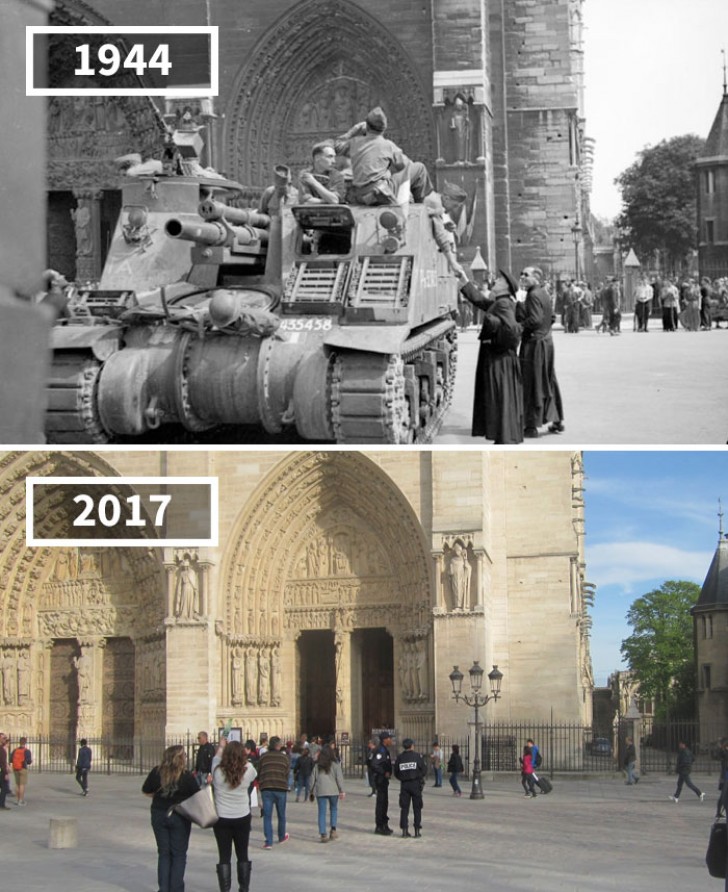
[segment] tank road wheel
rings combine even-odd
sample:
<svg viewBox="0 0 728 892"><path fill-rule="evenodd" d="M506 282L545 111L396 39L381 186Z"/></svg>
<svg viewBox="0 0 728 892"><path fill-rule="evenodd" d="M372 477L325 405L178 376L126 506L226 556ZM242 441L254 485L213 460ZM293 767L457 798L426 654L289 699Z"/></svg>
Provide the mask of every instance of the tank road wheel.
<svg viewBox="0 0 728 892"><path fill-rule="evenodd" d="M111 442L111 438L101 423L97 401L97 386L102 364L89 353L69 353L56 353L53 357L47 393L48 403L45 419L45 430L49 443L102 444Z"/></svg>
<svg viewBox="0 0 728 892"><path fill-rule="evenodd" d="M413 439L412 415L405 393L404 364L401 357L362 353L342 353L337 355L334 362L332 379L331 414L336 442L396 444L412 443Z"/></svg>

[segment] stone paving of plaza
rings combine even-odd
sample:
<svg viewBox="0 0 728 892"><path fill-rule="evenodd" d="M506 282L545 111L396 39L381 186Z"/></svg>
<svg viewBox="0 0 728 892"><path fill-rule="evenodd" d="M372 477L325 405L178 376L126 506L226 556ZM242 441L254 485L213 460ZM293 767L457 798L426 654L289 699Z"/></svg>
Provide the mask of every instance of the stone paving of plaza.
<svg viewBox="0 0 728 892"><path fill-rule="evenodd" d="M554 330L556 371L564 401L566 432L525 441L525 445L535 448L619 444L725 446L728 436L728 401L725 397L725 384L728 379L728 329L713 329L709 332L662 332L660 319L651 319L648 334L633 332L632 316L623 317L621 336L600 335L593 329L567 335L558 324ZM434 443L438 445L456 444L480 446L488 442L470 437L474 377L478 351L477 330L473 327L459 336L458 368L453 404Z"/></svg>
<svg viewBox="0 0 728 892"><path fill-rule="evenodd" d="M447 784L441 789L426 788L422 840L373 835L374 799L368 798L362 781L349 780L347 798L340 804L339 839L322 845L318 840L315 804L288 802L289 843L262 851L262 821L256 815L251 836L252 889L279 892L398 890L402 892L533 890L568 892L611 890L650 892L722 890L722 883L709 877L703 860L716 797L717 777L693 776L696 783L707 792L704 804L686 789L678 805L667 799L674 790L675 778L650 774L630 790L619 775L586 779L554 777L554 793L531 800L524 797L516 774L484 780L485 799L470 801L466 783L462 799L453 798ZM156 854L149 818L149 800L139 792L143 777L91 775L91 795L80 797L73 775L30 773L26 807L0 812L0 888L28 892L51 889L63 892L155 892ZM215 873L216 849L212 832L193 828L186 877L186 892L213 892L217 887ZM77 817L80 843L76 849L48 849L49 817ZM390 824L397 826L397 782L390 787Z"/></svg>

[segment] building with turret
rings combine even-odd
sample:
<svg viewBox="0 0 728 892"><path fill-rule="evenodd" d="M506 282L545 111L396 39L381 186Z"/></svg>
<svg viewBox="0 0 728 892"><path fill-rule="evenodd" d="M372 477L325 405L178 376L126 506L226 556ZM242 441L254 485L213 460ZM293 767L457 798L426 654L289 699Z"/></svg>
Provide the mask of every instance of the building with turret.
<svg viewBox="0 0 728 892"><path fill-rule="evenodd" d="M728 275L728 87L724 76L723 96L718 111L706 142L703 155L696 161L698 206L699 257L700 275L712 278Z"/></svg>
<svg viewBox="0 0 728 892"><path fill-rule="evenodd" d="M715 728L722 728L722 735L728 730L728 662L725 657L728 652L728 536L722 532L722 512L718 544L699 597L692 611L693 616L697 680L697 700L701 740L708 740L715 736Z"/></svg>

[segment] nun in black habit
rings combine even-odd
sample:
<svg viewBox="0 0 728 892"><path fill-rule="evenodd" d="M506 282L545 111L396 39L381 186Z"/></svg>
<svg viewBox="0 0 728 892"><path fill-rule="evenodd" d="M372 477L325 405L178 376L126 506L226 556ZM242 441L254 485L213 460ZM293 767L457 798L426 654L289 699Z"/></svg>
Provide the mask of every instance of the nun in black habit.
<svg viewBox="0 0 728 892"><path fill-rule="evenodd" d="M516 303L517 285L512 276L500 269L489 296L484 296L472 282L466 280L460 289L463 296L475 306L485 311L479 336L480 344L476 371L472 431L472 436L493 440L497 445L516 444L523 442L523 400L520 365L517 352L522 328L516 320Z"/></svg>

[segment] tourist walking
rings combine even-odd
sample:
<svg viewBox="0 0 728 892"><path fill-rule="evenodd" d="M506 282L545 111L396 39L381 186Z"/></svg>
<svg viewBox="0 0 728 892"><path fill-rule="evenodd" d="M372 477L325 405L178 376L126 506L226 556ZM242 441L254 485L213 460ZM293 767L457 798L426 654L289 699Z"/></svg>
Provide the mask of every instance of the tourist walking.
<svg viewBox="0 0 728 892"><path fill-rule="evenodd" d="M279 843L284 843L289 839L289 835L286 831L286 817L287 789L289 762L287 754L281 751L281 739L277 736L271 736L269 743L269 748L260 758L258 764L258 781L263 803L264 849L271 849L273 845L273 827L272 818L274 807L277 815L277 835Z"/></svg>
<svg viewBox="0 0 728 892"><path fill-rule="evenodd" d="M525 303L517 305L517 319L522 323L523 329L520 351L521 371L523 386L524 436L528 438L539 438L539 426L549 423L549 432L558 433L564 430L562 401L555 370L552 330L553 309L551 299L543 284L543 272L537 267L526 267L521 274L521 283L527 290Z"/></svg>
<svg viewBox="0 0 728 892"><path fill-rule="evenodd" d="M700 789L693 784L690 778L694 758L692 753L684 741L679 741L676 765L676 769L678 777L675 795L668 797L677 804L684 784L697 795L701 802L704 801L705 795Z"/></svg>
<svg viewBox="0 0 728 892"><path fill-rule="evenodd" d="M9 764L7 748L8 737L0 731L0 809L5 810L10 810L6 803L6 797L10 792L9 775Z"/></svg>
<svg viewBox="0 0 728 892"><path fill-rule="evenodd" d="M636 750L633 737L627 737L625 740L626 747L623 762L623 766L626 773L626 785L633 785L639 782L639 778L635 776L636 756Z"/></svg>
<svg viewBox="0 0 728 892"><path fill-rule="evenodd" d="M187 767L185 749L180 745L172 745L165 750L160 764L150 771L142 786L142 792L152 798L151 809L151 823L157 844L158 858L157 876L159 892L184 892L184 877L191 825L190 821L175 811L173 807L198 792L199 788L196 780Z"/></svg>
<svg viewBox="0 0 728 892"><path fill-rule="evenodd" d="M430 764L432 765L435 781L433 785L435 787L442 787L442 759L441 750L439 745L436 740L432 746L432 751L430 755Z"/></svg>
<svg viewBox="0 0 728 892"><path fill-rule="evenodd" d="M296 802L300 801L302 794L304 803L308 799L312 774L314 766L313 760L310 754L308 746L304 746L295 765L294 772Z"/></svg>
<svg viewBox="0 0 728 892"><path fill-rule="evenodd" d="M519 759L521 767L521 781L524 791L526 797L536 798L533 763L531 748L527 743L523 748L523 752Z"/></svg>
<svg viewBox="0 0 728 892"><path fill-rule="evenodd" d="M318 826L321 843L337 839L338 801L344 799L345 795L343 774L340 763L336 760L334 750L329 747L324 747L321 751L313 771L311 796L316 799L318 810ZM330 830L327 835L327 823L326 818L327 804L330 818Z"/></svg>
<svg viewBox="0 0 728 892"><path fill-rule="evenodd" d="M26 805L25 796L25 792L27 784L28 770L32 763L32 754L30 750L27 746L27 737L21 737L19 741L19 745L13 750L10 756L10 760L14 776L16 796L16 804L22 807Z"/></svg>
<svg viewBox="0 0 728 892"><path fill-rule="evenodd" d="M225 738L221 738L220 745L212 763L212 781L218 820L213 827L218 849L218 863L216 868L220 892L229 892L232 884L231 857L233 845L235 849L239 892L249 892L252 864L248 856L248 850L251 825L250 789L257 776L256 770L251 763L242 744L237 741L228 742Z"/></svg>
<svg viewBox="0 0 728 892"><path fill-rule="evenodd" d="M376 786L373 768L373 763L378 745L378 740L374 738L370 738L367 743L366 759L367 775L367 780L370 791L368 795L370 797L376 795Z"/></svg>
<svg viewBox="0 0 728 892"><path fill-rule="evenodd" d="M81 739L76 762L76 773L75 778L77 783L81 786L83 797L88 796L88 774L91 768L92 758L92 751L87 742L86 738Z"/></svg>
<svg viewBox="0 0 728 892"><path fill-rule="evenodd" d="M521 378L521 365L516 351L522 330L516 319L516 306L517 284L510 274L500 270L488 298L484 297L475 285L463 277L461 292L467 300L484 311L482 327L479 336L480 345L475 376L475 390L472 421L472 436L493 440L497 445L522 443L523 439L523 392Z"/></svg>
<svg viewBox="0 0 728 892"><path fill-rule="evenodd" d="M414 834L415 839L421 837L423 799L422 794L425 783L427 768L424 758L414 750L414 742L411 738L407 738L402 741L403 750L396 758L393 768L393 773L401 784L399 801L400 809L400 827L402 837L410 837L409 828L409 816L410 804L412 805Z"/></svg>
<svg viewBox="0 0 728 892"><path fill-rule="evenodd" d="M459 751L459 745L453 744L451 750L451 754L448 760L446 769L449 775L449 782L453 790L453 795L459 797L463 794L458 782L458 775L463 773L464 769L463 763Z"/></svg>

